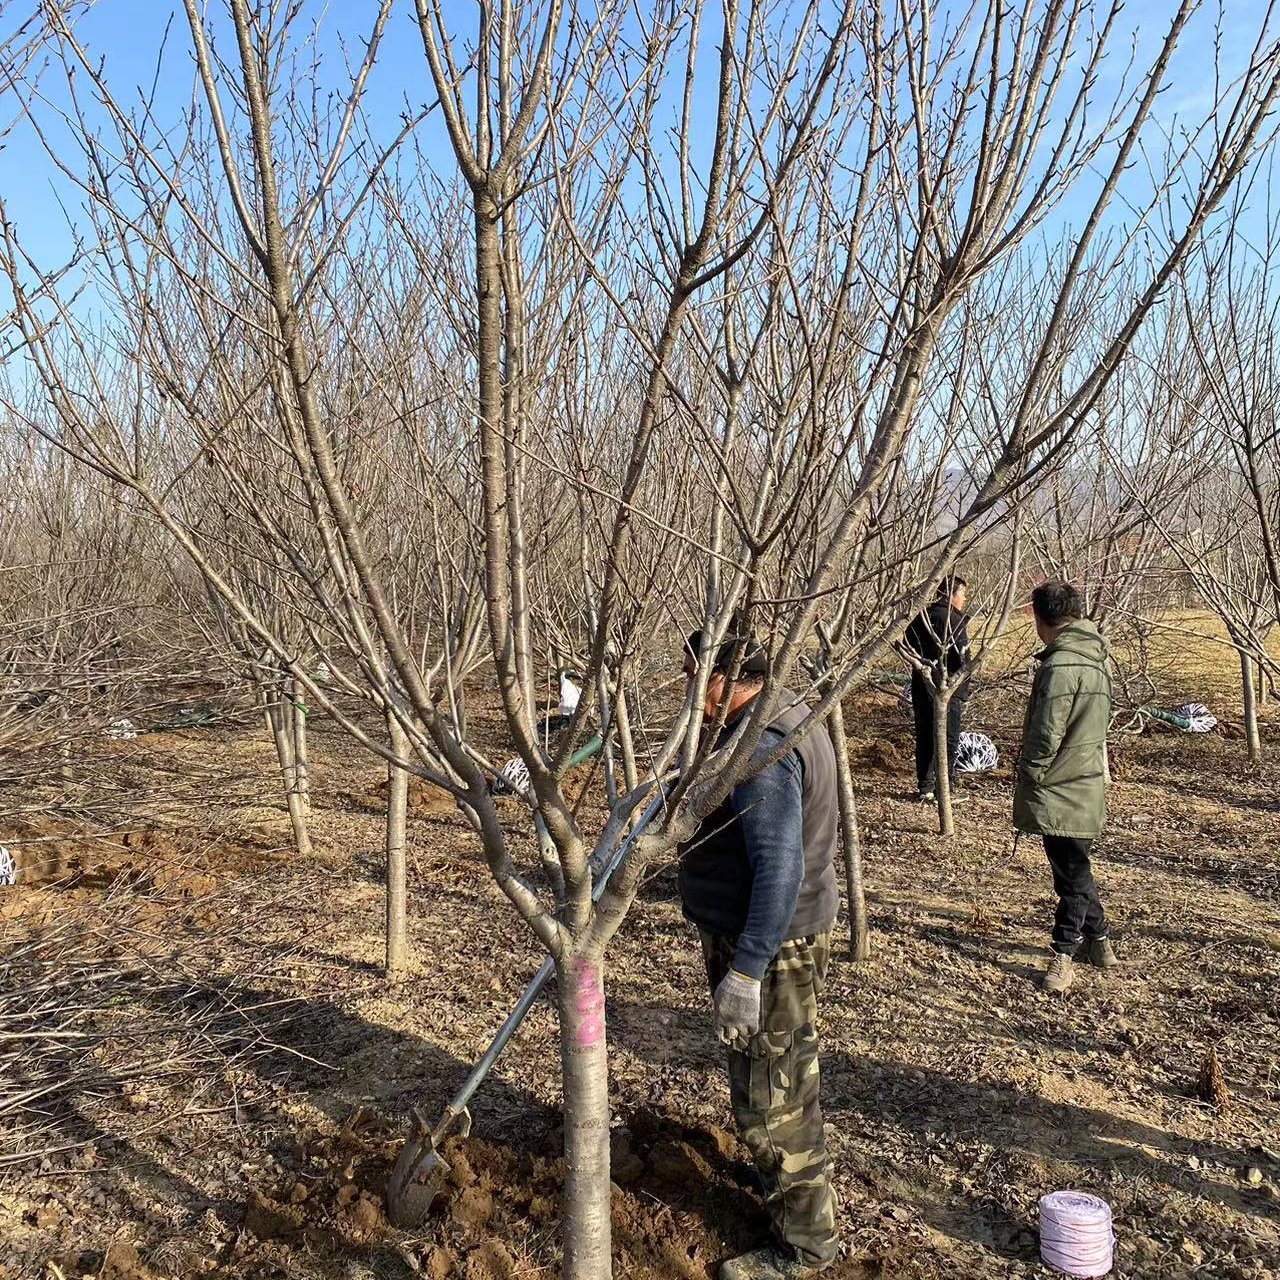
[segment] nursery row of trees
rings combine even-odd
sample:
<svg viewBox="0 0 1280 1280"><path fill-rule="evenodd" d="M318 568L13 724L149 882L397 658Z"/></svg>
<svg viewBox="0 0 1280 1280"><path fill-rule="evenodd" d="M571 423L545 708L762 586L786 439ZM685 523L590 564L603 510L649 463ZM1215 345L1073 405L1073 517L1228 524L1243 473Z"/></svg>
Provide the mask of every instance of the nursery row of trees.
<svg viewBox="0 0 1280 1280"><path fill-rule="evenodd" d="M196 673L242 686L261 708L275 745L298 849L308 846L307 714L320 711L388 767L389 967L403 956L404 785L414 775L452 796L490 874L556 963L566 1107L565 1275L609 1274L607 1072L602 1017L604 955L650 862L669 853L749 767L785 687L806 691L815 710L796 733L829 732L845 759L841 700L888 662L907 622L962 557L983 605L979 666L1035 576L1058 572L1081 582L1104 626L1151 625L1188 600L1217 613L1240 660L1246 719L1277 669L1266 642L1280 615L1276 286L1264 204L1280 67L1269 17L1221 59L1212 100L1172 118L1165 91L1212 16L1188 0L1130 57L1119 11L1076 0L974 6L964 17L928 0L787 7L768 0L477 4L469 26L434 0L380 0L342 58L326 53L307 6L229 1L216 13L184 0L185 27L156 84L187 75L193 92L175 111L120 82L82 38L76 6L45 3L29 22L9 11L5 59L22 125L45 149L78 233L69 263L41 262L19 225L3 217L0 269L8 286L0 408L0 641L10 759L74 769L74 732L164 701L165 682ZM698 719L707 674L680 688L678 638L700 626L708 650L749 626L770 655L764 690L726 748L713 751ZM429 100L388 124L377 104L384 45L411 27L422 54L406 101ZM608 821L584 827L566 777L571 756L598 729ZM556 666L577 670L584 692L566 730L549 744L539 713ZM661 787L666 803L597 901L592 892L602 858ZM508 751L522 761L526 838L513 839L492 785ZM852 791L846 774L846 846L857 947L864 948ZM500 703L506 742L479 733L472 703L481 687Z"/></svg>

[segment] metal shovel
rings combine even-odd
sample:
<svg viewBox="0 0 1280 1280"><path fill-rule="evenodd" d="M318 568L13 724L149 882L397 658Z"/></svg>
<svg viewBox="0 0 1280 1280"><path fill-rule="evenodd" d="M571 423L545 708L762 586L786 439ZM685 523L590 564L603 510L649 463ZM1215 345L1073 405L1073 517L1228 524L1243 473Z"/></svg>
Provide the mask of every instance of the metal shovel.
<svg viewBox="0 0 1280 1280"><path fill-rule="evenodd" d="M472 1124L468 1104L526 1015L554 970L554 962L547 957L488 1047L444 1110L438 1123L432 1128L416 1106L413 1110L415 1130L398 1157L387 1187L387 1213L392 1224L408 1230L422 1224L443 1187L451 1169L440 1148L450 1136L467 1136ZM638 822L608 860L592 891L593 902L600 898L621 861L661 808L665 797L660 789L642 813Z"/></svg>

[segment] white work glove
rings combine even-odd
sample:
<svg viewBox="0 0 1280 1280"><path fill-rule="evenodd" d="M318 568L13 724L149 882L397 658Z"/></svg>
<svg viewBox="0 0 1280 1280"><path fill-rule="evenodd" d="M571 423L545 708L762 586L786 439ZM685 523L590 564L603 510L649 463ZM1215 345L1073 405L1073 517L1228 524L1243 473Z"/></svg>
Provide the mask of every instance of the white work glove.
<svg viewBox="0 0 1280 1280"><path fill-rule="evenodd" d="M759 980L750 978L731 969L714 991L715 1020L718 1036L723 1044L745 1050L748 1039L759 1030L761 1006L761 985Z"/></svg>

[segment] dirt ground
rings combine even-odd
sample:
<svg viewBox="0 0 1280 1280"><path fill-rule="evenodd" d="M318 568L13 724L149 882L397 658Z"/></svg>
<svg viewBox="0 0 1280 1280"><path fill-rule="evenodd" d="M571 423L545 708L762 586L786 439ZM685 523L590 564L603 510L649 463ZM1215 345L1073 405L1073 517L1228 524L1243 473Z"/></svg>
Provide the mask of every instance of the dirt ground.
<svg viewBox="0 0 1280 1280"><path fill-rule="evenodd" d="M0 1278L161 1277L484 1280L556 1275L558 1095L554 1008L541 1001L477 1098L472 1136L451 1146L452 1175L425 1231L410 1236L387 1225L380 1196L411 1106L434 1118L539 964L534 945L478 865L474 843L440 799L419 791L411 824L411 973L391 984L381 975L381 830L377 769L321 726L315 737L316 857L305 864L288 852L282 809L253 791L269 749L252 730L216 726L103 744L101 768L116 778L181 777L203 803L37 816L29 797L0 796L10 843L29 873L0 896ZM1011 781L1006 767L965 786L954 842L935 835L932 812L906 799L911 770L907 720L886 695L862 696L852 717L875 956L863 965L837 956L823 1002L824 1096L845 1253L831 1277L1038 1277L1036 1198L1059 1187L1095 1190L1114 1207L1120 1277L1264 1277L1280 1275L1280 767L1249 768L1238 740L1162 733L1123 737L1113 749L1112 817L1098 865L1123 971L1083 974L1066 1002L1038 991L1053 903L1042 850L1008 831ZM764 1219L745 1154L730 1131L726 1087L693 933L680 917L671 867L657 869L611 952L608 1005L614 1112L614 1227L618 1277L710 1277L720 1259L763 1238ZM976 699L972 717L1011 759L1017 732L1008 705ZM1218 1055L1230 1102L1216 1107L1195 1096L1196 1077L1211 1047Z"/></svg>

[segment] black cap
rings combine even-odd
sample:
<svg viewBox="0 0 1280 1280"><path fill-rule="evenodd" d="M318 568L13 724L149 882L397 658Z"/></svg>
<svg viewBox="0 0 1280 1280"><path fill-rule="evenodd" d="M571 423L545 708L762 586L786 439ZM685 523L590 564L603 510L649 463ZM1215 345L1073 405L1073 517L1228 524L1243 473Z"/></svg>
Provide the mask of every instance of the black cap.
<svg viewBox="0 0 1280 1280"><path fill-rule="evenodd" d="M741 675L764 675L768 669L768 658L765 651L751 635L730 635L716 650L712 663L712 671L726 672L731 669L736 655L741 651L741 660L738 670ZM696 662L699 658L703 640L703 630L696 630L687 637L685 643L686 651Z"/></svg>

